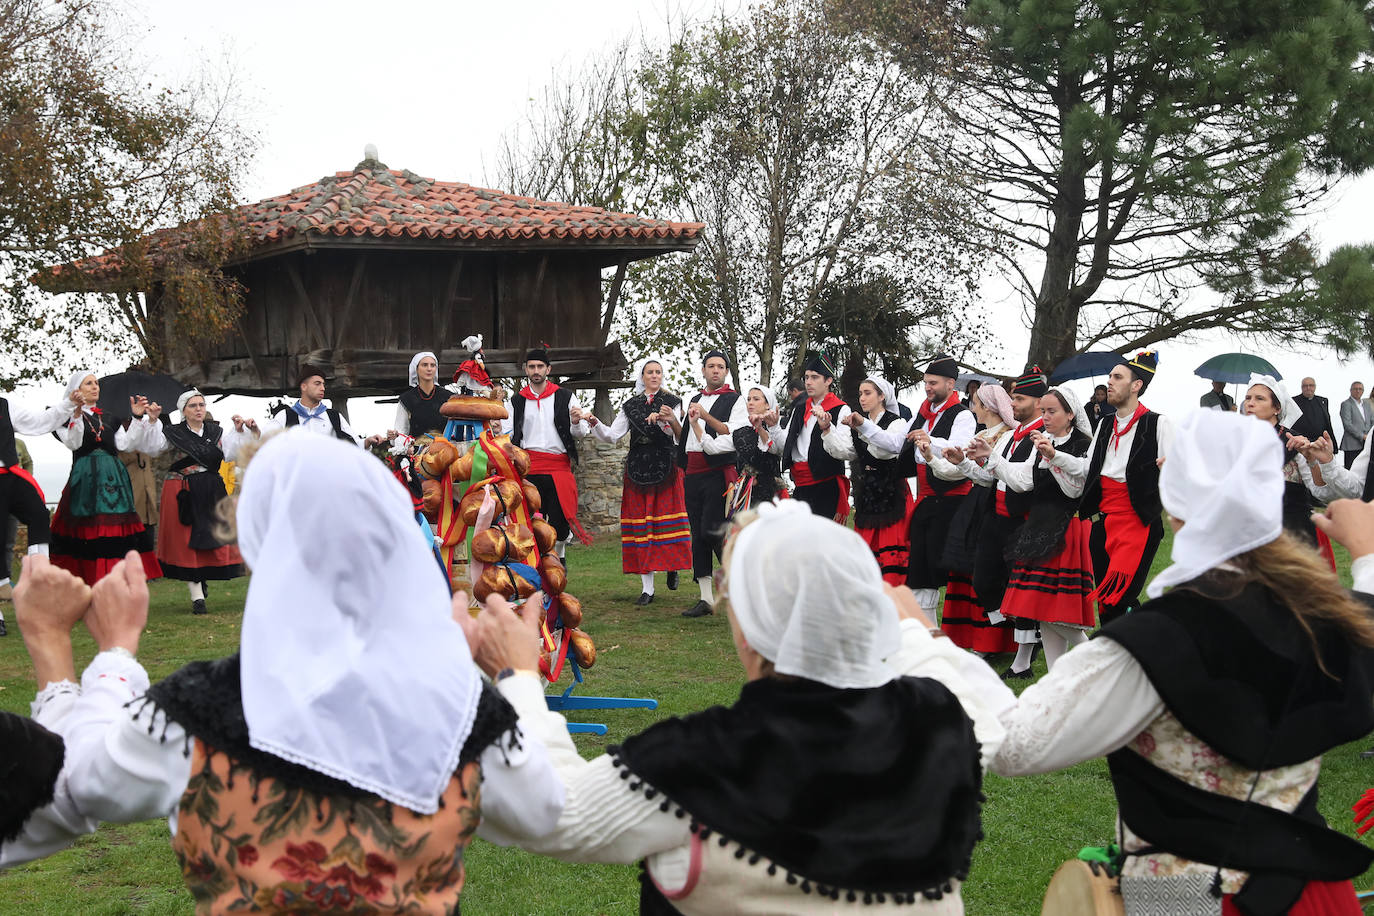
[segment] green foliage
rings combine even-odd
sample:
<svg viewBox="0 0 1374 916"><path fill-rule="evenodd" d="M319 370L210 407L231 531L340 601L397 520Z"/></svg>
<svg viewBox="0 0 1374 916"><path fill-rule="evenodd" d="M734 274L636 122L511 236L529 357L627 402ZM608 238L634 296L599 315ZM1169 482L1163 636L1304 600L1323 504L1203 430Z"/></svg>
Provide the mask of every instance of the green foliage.
<svg viewBox="0 0 1374 916"><path fill-rule="evenodd" d="M904 60L947 29L958 29L963 57L948 83L949 113L972 144L970 167L988 189L983 201L1004 242L1007 267L1032 314L1029 360L1050 368L1068 355L1109 340L1123 348L1147 345L1190 331L1219 327L1272 338L1348 346L1354 312L1329 310L1337 302L1317 294L1319 260L1297 220L1344 175L1362 172L1374 164L1374 74L1366 65L1374 33L1364 2L1354 0L1266 0L1214 3L1197 0L971 0L962 18L923 0L834 1L831 13L849 26L878 37Z"/></svg>
<svg viewBox="0 0 1374 916"><path fill-rule="evenodd" d="M933 97L937 73L910 73L867 38L834 28L817 0L772 0L731 15L722 14L685 28L665 44L622 50L592 65L582 81L553 89L503 156L501 178L525 193L566 191L565 198L594 206L619 201L655 215L706 223L706 235L690 257L661 258L638 266L629 274L615 328L629 352L722 349L732 356L736 383L755 376L767 383L784 364L782 352L803 352L814 342L819 305L828 283L880 270L941 306L921 313L924 324L885 341L891 355L909 350L921 336L944 336L943 323L968 305L971 284L993 240L980 228L956 140ZM616 165L577 177L582 149L608 154Z"/></svg>
<svg viewBox="0 0 1374 916"><path fill-rule="evenodd" d="M202 338L218 336L237 314L242 292L218 270L241 242L239 227L222 219L194 223L171 233L155 251L143 239L151 232L224 211L233 204L239 178L248 161L249 140L229 119L228 92L204 81L175 89L158 89L141 81L122 58L122 37L102 0L0 0L0 273L9 294L0 315L0 334L9 342L8 359L0 368L0 384L10 388L17 380L60 376L74 348L147 361L157 368L174 340L193 348ZM117 253L95 273L44 273L47 267L86 258L107 250ZM54 301L28 285L36 277L47 290L89 294ZM138 289L156 289L151 301L142 301Z"/></svg>

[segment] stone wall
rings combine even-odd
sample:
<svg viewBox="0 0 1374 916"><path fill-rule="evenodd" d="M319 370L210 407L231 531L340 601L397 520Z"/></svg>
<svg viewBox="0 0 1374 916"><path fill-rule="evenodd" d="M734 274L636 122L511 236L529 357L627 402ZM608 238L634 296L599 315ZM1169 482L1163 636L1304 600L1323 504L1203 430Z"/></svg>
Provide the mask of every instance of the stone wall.
<svg viewBox="0 0 1374 916"><path fill-rule="evenodd" d="M575 471L579 493L578 519L590 534L619 532L620 509L623 484L624 462L628 447L628 437L617 443L606 443L589 436L578 441L579 462Z"/></svg>

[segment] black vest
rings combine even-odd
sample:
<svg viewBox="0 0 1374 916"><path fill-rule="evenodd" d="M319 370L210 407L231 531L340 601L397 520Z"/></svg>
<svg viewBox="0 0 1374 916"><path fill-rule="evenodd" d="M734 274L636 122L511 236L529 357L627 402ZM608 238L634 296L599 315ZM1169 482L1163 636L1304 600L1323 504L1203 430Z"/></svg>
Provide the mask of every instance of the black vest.
<svg viewBox="0 0 1374 916"><path fill-rule="evenodd" d="M777 494L781 472L781 457L770 452L766 452L759 448L758 435L752 426L744 426L733 431L732 436L735 446L736 469L741 478L754 474L755 482L751 503L756 504L772 500Z"/></svg>
<svg viewBox="0 0 1374 916"><path fill-rule="evenodd" d="M1010 463L1018 463L1031 460L1035 445L1031 434L1027 434L1019 441L1015 441L1012 435L1008 435L1002 451L1002 458ZM1007 511L1012 518L1021 519L1025 518L1034 504L1034 491L1026 492L1017 492L1006 486L1004 492ZM995 500L988 503L990 510L995 512Z"/></svg>
<svg viewBox="0 0 1374 916"><path fill-rule="evenodd" d="M898 458L878 459L871 454L868 443L856 434L853 439L857 457L851 464L855 513L854 521L855 527L880 528L900 520L905 516L907 484L898 467ZM889 423L900 419L899 415L886 410L876 424L885 429Z"/></svg>
<svg viewBox="0 0 1374 916"><path fill-rule="evenodd" d="M1142 523L1148 525L1159 519L1163 510L1159 492L1159 468L1156 463L1158 448L1157 433L1159 414L1148 410L1138 421L1126 467L1126 484L1131 504ZM1101 497L1101 471L1113 433L1114 413L1108 413L1098 424L1096 446L1091 457L1085 489L1079 510L1080 517L1089 518L1099 512Z"/></svg>
<svg viewBox="0 0 1374 916"><path fill-rule="evenodd" d="M1031 497L1026 518L1008 552L1009 559L1033 562L1051 557L1063 549L1065 535L1078 507L1078 498L1065 495L1050 467L1038 453L1033 460L1033 488L1030 493L1014 495ZM1082 457L1091 445L1091 438L1075 427L1066 442L1056 446L1056 450L1075 457ZM1009 489L1007 493L1009 507L1013 493ZM1027 436L1021 444L1030 440Z"/></svg>
<svg viewBox="0 0 1374 916"><path fill-rule="evenodd" d="M740 396L738 392L731 391L719 394L709 411L710 415L719 421L727 424L734 406ZM679 465L683 468L687 468L687 440L691 433L689 423L684 420L677 448ZM733 465L736 457L727 452L723 454L703 454L708 466L712 468L721 468ZM703 422L703 435L714 439L718 434ZM699 393L690 400L688 404L697 404L703 396Z"/></svg>
<svg viewBox="0 0 1374 916"><path fill-rule="evenodd" d="M0 459L6 467L19 467L19 462L15 440L15 436L9 411L7 399L0 397Z"/></svg>
<svg viewBox="0 0 1374 916"><path fill-rule="evenodd" d="M931 438L948 440L954 423L959 414L968 410L961 402L943 411L932 428L927 431ZM918 464L916 460L914 443L907 441L897 460L900 474L905 477L916 476ZM926 482L934 495L938 497L968 482L964 480L945 480L932 473L927 473ZM918 423L910 429L922 428L918 415Z"/></svg>
<svg viewBox="0 0 1374 916"><path fill-rule="evenodd" d="M440 407L447 399L447 392L438 386L427 399L420 391L418 386L413 386L400 394L399 403L408 411L409 417L408 429L400 431L415 438L433 431L441 432L446 428L447 420L440 412Z"/></svg>
<svg viewBox="0 0 1374 916"><path fill-rule="evenodd" d="M682 404L681 399L669 392L660 391L651 404L644 393L632 395L620 408L628 423L630 440L625 464L627 477L634 483L641 486L655 486L667 480L677 463L676 442L653 418L664 404L675 410Z"/></svg>
<svg viewBox="0 0 1374 916"><path fill-rule="evenodd" d="M578 463L578 453L571 432L570 406L572 397L572 390L560 387L552 395L554 413L553 418L555 430L566 451L572 466ZM518 447L522 444L525 413L529 399L518 393L513 400L513 423L511 442Z"/></svg>
<svg viewBox="0 0 1374 916"><path fill-rule="evenodd" d="M335 437L346 442L357 444L356 440L350 435L341 429L341 417L337 410L331 407L326 409L325 413L332 427ZM284 427L289 428L300 425L301 417L293 408L285 405L279 405L272 413L285 412Z"/></svg>
<svg viewBox="0 0 1374 916"><path fill-rule="evenodd" d="M833 457L823 447L823 433L818 423L813 428L809 445L807 462L813 476L819 480L843 475L845 471L844 461ZM789 422L782 460L782 467L789 468L793 465L792 453L810 412L810 408L806 402L794 410ZM841 403L828 410L832 424L837 423L839 412L845 405Z"/></svg>
<svg viewBox="0 0 1374 916"><path fill-rule="evenodd" d="M1374 501L1374 456L1372 456L1367 466L1366 478L1362 496L1364 502Z"/></svg>

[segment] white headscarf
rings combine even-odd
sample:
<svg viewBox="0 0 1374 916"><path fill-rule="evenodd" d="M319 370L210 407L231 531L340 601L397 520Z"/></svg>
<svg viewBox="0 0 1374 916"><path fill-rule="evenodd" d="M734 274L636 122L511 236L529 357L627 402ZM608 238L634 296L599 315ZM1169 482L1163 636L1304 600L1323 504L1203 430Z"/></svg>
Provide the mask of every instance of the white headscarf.
<svg viewBox="0 0 1374 916"><path fill-rule="evenodd" d="M198 389L193 387L183 392L178 398L175 410L169 418L174 424L179 423L185 419L184 411L186 405L191 398L198 396L205 397Z"/></svg>
<svg viewBox="0 0 1374 916"><path fill-rule="evenodd" d="M1283 447L1270 425L1249 416L1195 409L1181 422L1160 473L1159 486L1164 509L1185 524L1174 536L1171 554L1173 564L1160 573L1147 587L1149 597L1158 597L1165 588L1186 582L1232 558L1274 540L1282 533Z"/></svg>
<svg viewBox="0 0 1374 916"><path fill-rule="evenodd" d="M1080 397L1071 388L1055 386L1049 391L1059 393L1065 400L1074 419L1074 426L1085 435L1092 439L1093 429L1089 422Z"/></svg>
<svg viewBox="0 0 1374 916"><path fill-rule="evenodd" d="M769 410L776 410L778 406L777 395L768 387L761 384L750 384L744 386L742 395L734 402L727 425L732 432L750 425L747 401L749 393L754 390L758 390L767 402Z"/></svg>
<svg viewBox="0 0 1374 916"><path fill-rule="evenodd" d="M648 363L657 363L664 369L666 374L666 367L662 359L656 356L648 356L641 360L636 366L634 376L634 394L642 394L646 391L643 379L643 372Z"/></svg>
<svg viewBox="0 0 1374 916"><path fill-rule="evenodd" d="M729 567L728 596L738 625L751 647L774 664L777 673L802 677L838 688L872 688L891 681L896 674L881 661L900 645L898 613L884 591L881 573L870 548L851 530L811 513L806 505L795 499L760 505L758 520L744 527L736 537Z"/></svg>
<svg viewBox="0 0 1374 916"><path fill-rule="evenodd" d="M976 390L975 395L986 408L994 412L1008 429L1015 429L1018 425L1014 412L1010 396L1000 385L992 384L983 384Z"/></svg>
<svg viewBox="0 0 1374 916"><path fill-rule="evenodd" d="M379 461L355 446L324 436L280 435L263 445L246 472L237 512L240 551L252 569L242 626L240 667L244 711L252 747L345 781L419 813L432 814L455 771L476 713L481 684L460 626L452 619L448 589L414 517L408 494Z"/></svg>
<svg viewBox="0 0 1374 916"><path fill-rule="evenodd" d="M79 370L70 377L64 392L63 401L64 406L72 403L71 397L80 387L85 378L95 376L95 373L87 370ZM92 405L86 405L83 402L82 409L84 413L92 413Z"/></svg>
<svg viewBox="0 0 1374 916"><path fill-rule="evenodd" d="M417 371L418 365L423 358L428 357L434 359L436 363L436 369L438 364L437 356L432 351L422 351L414 355L410 362L408 372L408 382L411 387L416 387L419 381ZM436 374L436 385L437 383L437 372Z"/></svg>
<svg viewBox="0 0 1374 916"><path fill-rule="evenodd" d="M876 375L870 375L863 380L876 386L882 395L885 410L895 414L899 413L894 386L886 380Z"/></svg>
<svg viewBox="0 0 1374 916"><path fill-rule="evenodd" d="M1252 373L1246 388L1259 384L1269 388L1275 396L1280 408L1279 424L1285 427L1291 427L1302 415L1301 409L1287 391L1283 383L1272 376Z"/></svg>

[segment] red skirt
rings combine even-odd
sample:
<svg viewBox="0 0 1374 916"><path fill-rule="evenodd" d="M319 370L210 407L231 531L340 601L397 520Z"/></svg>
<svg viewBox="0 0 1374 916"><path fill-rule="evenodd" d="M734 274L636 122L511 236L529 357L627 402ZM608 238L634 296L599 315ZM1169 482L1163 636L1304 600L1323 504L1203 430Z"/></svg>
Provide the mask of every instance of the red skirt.
<svg viewBox="0 0 1374 916"><path fill-rule="evenodd" d="M97 584L131 550L138 551L148 580L160 578L163 572L154 553L151 536L135 512L77 517L70 512L68 488L64 489L51 523L50 563L76 575L89 585Z"/></svg>
<svg viewBox="0 0 1374 916"><path fill-rule="evenodd" d="M895 586L905 586L909 563L910 531L910 519L915 503L909 487L905 487L906 503L902 518L884 527L870 528L855 526L855 530L869 546L876 559L886 583Z"/></svg>
<svg viewBox="0 0 1374 916"><path fill-rule="evenodd" d="M191 528L181 521L178 505L178 494L188 486L185 480L177 475L171 475L164 481L161 493L157 535L157 557L167 578L192 582L233 579L244 575L242 558L236 544L227 544L213 550L197 550L190 547Z"/></svg>
<svg viewBox="0 0 1374 916"><path fill-rule="evenodd" d="M952 571L948 578L940 624L941 628L955 644L964 649L988 654L1013 653L1017 648L1012 627L992 624L988 619L986 612L978 600L970 577Z"/></svg>
<svg viewBox="0 0 1374 916"><path fill-rule="evenodd" d="M1059 553L1041 562L1033 563L1017 561L1012 564L1001 612L1007 616L1087 628L1095 627L1096 621L1091 597L1094 587L1089 541L1091 523L1084 519L1072 518L1065 535L1065 544Z"/></svg>
<svg viewBox="0 0 1374 916"><path fill-rule="evenodd" d="M1360 916L1363 912L1351 880L1330 882L1309 881L1299 899L1288 911L1288 916ZM1242 911L1233 904L1231 894L1222 898L1222 916L1243 916Z"/></svg>
<svg viewBox="0 0 1374 916"><path fill-rule="evenodd" d="M625 573L635 574L688 569L692 566L690 528L686 511L682 469L674 467L668 478L657 486L643 487L624 478L621 512L622 568Z"/></svg>

